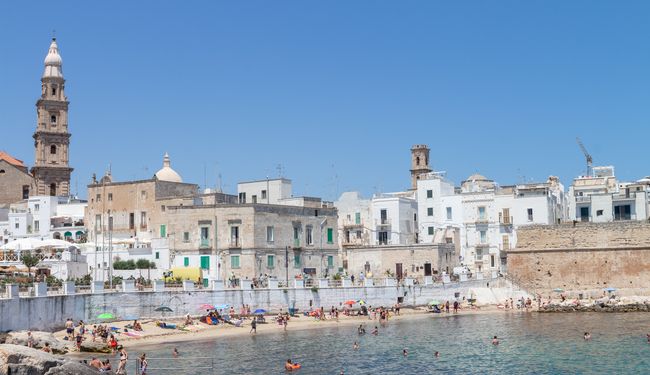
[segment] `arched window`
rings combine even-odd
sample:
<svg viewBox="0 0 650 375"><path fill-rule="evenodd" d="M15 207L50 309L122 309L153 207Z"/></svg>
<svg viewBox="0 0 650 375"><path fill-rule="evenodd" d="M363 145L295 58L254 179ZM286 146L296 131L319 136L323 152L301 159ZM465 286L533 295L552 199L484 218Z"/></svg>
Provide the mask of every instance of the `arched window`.
<svg viewBox="0 0 650 375"><path fill-rule="evenodd" d="M52 154L56 154L57 150L57 149L56 145L51 145L50 149L50 153Z"/></svg>
<svg viewBox="0 0 650 375"><path fill-rule="evenodd" d="M56 183L51 183L50 186L50 196L56 196Z"/></svg>
<svg viewBox="0 0 650 375"><path fill-rule="evenodd" d="M56 115L51 115L51 123L52 125L56 125L57 119Z"/></svg>
<svg viewBox="0 0 650 375"><path fill-rule="evenodd" d="M420 157L418 157L420 156L416 157L416 165L419 166L420 164Z"/></svg>

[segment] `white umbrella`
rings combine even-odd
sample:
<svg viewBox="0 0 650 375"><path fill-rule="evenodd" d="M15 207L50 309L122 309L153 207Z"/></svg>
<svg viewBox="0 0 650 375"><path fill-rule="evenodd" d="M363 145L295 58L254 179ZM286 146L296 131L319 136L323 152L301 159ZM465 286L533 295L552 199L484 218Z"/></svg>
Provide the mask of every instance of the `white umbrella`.
<svg viewBox="0 0 650 375"><path fill-rule="evenodd" d="M0 247L0 249L5 250L31 250L36 248L43 247L43 241L35 238L22 238L8 243Z"/></svg>
<svg viewBox="0 0 650 375"><path fill-rule="evenodd" d="M56 239L48 239L40 242L42 242L42 244L38 247L47 247L56 248L67 249L71 247L79 248L78 247L78 246L74 244L67 241Z"/></svg>

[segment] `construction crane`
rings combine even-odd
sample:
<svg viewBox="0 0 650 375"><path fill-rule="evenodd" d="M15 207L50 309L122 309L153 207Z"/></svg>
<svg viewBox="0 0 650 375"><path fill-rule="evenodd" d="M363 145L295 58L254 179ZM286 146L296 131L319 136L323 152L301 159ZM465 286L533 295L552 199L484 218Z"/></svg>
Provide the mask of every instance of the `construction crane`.
<svg viewBox="0 0 650 375"><path fill-rule="evenodd" d="M586 159L587 167L587 176L591 177L592 175L592 164L593 160L591 155L588 152L584 145L581 141L580 138L576 137L576 140L578 144Z"/></svg>

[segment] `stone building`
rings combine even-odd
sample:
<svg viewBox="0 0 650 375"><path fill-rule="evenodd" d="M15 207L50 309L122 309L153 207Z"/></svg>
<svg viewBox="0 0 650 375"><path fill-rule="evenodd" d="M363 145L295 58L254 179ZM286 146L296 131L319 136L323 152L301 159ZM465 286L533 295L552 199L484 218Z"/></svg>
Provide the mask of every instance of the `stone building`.
<svg viewBox="0 0 650 375"><path fill-rule="evenodd" d="M650 224L636 221L624 221L611 223L566 223L561 225L543 226L532 226L519 229L517 247L508 251L508 275L530 293L540 293L545 296L553 294L552 289L560 288L576 296L580 293L584 296L601 297L605 288L616 288L621 293L637 295L649 295L647 287L650 283Z"/></svg>
<svg viewBox="0 0 650 375"><path fill-rule="evenodd" d="M29 198L30 192L34 191L34 179L28 172L27 166L21 161L0 150L0 207L6 207L10 204Z"/></svg>

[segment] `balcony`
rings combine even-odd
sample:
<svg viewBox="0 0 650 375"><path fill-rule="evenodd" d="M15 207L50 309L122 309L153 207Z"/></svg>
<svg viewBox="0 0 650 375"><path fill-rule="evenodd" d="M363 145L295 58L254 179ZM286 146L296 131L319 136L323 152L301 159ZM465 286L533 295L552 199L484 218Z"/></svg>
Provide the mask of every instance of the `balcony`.
<svg viewBox="0 0 650 375"><path fill-rule="evenodd" d="M577 196L575 197L576 203L590 203L591 201L591 196Z"/></svg>
<svg viewBox="0 0 650 375"><path fill-rule="evenodd" d="M635 200L636 198L636 192L626 192L628 193L619 194L615 194L612 196L612 200L616 201L620 201Z"/></svg>
<svg viewBox="0 0 650 375"><path fill-rule="evenodd" d="M231 249L236 249L241 248L241 240L238 238L232 238L230 242L229 247Z"/></svg>
<svg viewBox="0 0 650 375"><path fill-rule="evenodd" d="M385 218L383 219L375 220L375 224L376 226L387 227L391 226L391 221L389 218Z"/></svg>
<svg viewBox="0 0 650 375"><path fill-rule="evenodd" d="M508 217L501 217L500 220L500 225L505 226L512 226L514 221L512 216Z"/></svg>
<svg viewBox="0 0 650 375"><path fill-rule="evenodd" d="M207 238L201 238L199 246L200 249L205 249L210 248L210 240Z"/></svg>
<svg viewBox="0 0 650 375"><path fill-rule="evenodd" d="M294 239L293 244L293 248L296 249L302 248L301 247L301 243L300 239Z"/></svg>
<svg viewBox="0 0 650 375"><path fill-rule="evenodd" d="M489 248L490 246L490 244L488 243L479 243L474 246L478 249L479 248L483 249L484 248Z"/></svg>
<svg viewBox="0 0 650 375"><path fill-rule="evenodd" d="M486 217L478 217L475 221L474 223L477 225L485 225L489 223L489 219L485 216Z"/></svg>

